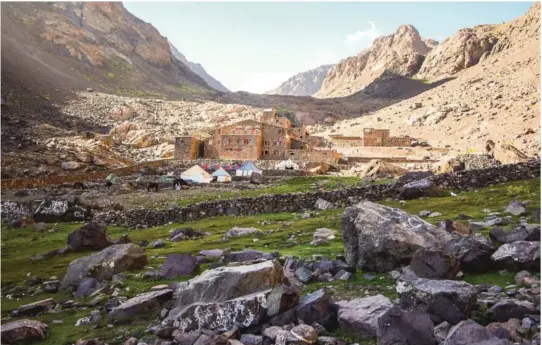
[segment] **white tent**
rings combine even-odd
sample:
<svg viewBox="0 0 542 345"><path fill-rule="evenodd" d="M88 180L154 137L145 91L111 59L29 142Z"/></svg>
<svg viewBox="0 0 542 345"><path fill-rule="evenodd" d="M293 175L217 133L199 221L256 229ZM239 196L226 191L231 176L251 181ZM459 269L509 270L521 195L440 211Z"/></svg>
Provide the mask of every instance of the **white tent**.
<svg viewBox="0 0 542 345"><path fill-rule="evenodd" d="M253 164L253 163L249 161L244 164L238 169L236 171L236 176L251 176L253 172L254 173L262 174L262 170Z"/></svg>
<svg viewBox="0 0 542 345"><path fill-rule="evenodd" d="M298 170L300 166L291 160L285 160L287 161L282 161L279 163L275 165L275 169L280 170L285 170L287 169Z"/></svg>
<svg viewBox="0 0 542 345"><path fill-rule="evenodd" d="M181 177L182 179L191 181L199 183L210 183L212 180L212 176L206 171L198 165L194 165L194 166L185 171L181 173Z"/></svg>
<svg viewBox="0 0 542 345"><path fill-rule="evenodd" d="M231 176L227 171L222 168L220 168L214 172L213 173L212 175L213 177L217 177L217 181L220 182L231 182Z"/></svg>

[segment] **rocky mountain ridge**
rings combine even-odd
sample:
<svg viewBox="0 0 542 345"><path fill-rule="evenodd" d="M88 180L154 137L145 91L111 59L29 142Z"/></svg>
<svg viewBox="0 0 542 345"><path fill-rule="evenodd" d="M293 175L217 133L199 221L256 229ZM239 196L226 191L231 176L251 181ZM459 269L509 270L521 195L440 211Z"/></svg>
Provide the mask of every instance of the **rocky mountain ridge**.
<svg viewBox="0 0 542 345"><path fill-rule="evenodd" d="M382 36L375 39L371 47L362 51L355 56L343 60L332 68L323 82L320 91L313 96L318 98L341 97L353 94L363 89L386 71L402 76L409 77L414 75L419 69L431 48L427 46L414 26L410 25L401 25L394 34L387 36Z"/></svg>
<svg viewBox="0 0 542 345"><path fill-rule="evenodd" d="M171 51L174 57L186 65L195 73L203 79L204 79L207 84L214 89L221 92L228 92L230 91L217 80L210 75L206 71L201 64L193 62L188 61L184 55L178 51L176 47L169 41L168 41Z"/></svg>
<svg viewBox="0 0 542 345"><path fill-rule="evenodd" d="M276 88L265 93L266 94L286 95L295 96L310 96L319 91L323 81L329 71L334 65L323 65L313 69L299 73L282 83Z"/></svg>
<svg viewBox="0 0 542 345"><path fill-rule="evenodd" d="M448 147L453 154L478 152L484 153L487 140L493 141L498 148L511 145L530 157L540 155L540 4L536 4L523 16L513 21L495 26L482 26L462 30L429 53L421 70L429 76L452 75L451 80L411 98L356 119L340 121L332 127L314 126L311 131L323 134L360 135L364 127L389 128L392 135L407 135L425 140L435 147ZM505 162L516 161L518 157L506 155L497 158ZM445 58L445 51L458 59ZM479 62L469 67L467 62L474 62L479 57Z"/></svg>

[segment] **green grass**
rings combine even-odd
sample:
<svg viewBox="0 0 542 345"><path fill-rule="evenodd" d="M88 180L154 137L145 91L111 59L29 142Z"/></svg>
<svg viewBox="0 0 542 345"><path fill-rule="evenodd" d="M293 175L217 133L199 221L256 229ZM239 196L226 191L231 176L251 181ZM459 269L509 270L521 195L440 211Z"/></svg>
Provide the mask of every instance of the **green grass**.
<svg viewBox="0 0 542 345"><path fill-rule="evenodd" d="M323 211L313 212L311 218L303 219L299 213L264 214L241 217L227 216L211 218L180 224L173 224L137 230L131 230L121 227L108 227L109 236L113 240L127 233L134 243L144 240L151 242L158 239L166 240L166 247L160 248L146 247L149 265L146 269L158 269L169 253L196 253L203 249L228 248L233 251L252 249L268 252L279 251L281 255L310 258L314 255L332 258L343 253L340 218L343 208ZM71 253L37 262L30 261L30 256L66 246L67 235L82 225L77 223L60 223L58 232L37 233L33 226L20 229L2 229L2 317L7 317L11 311L20 305L52 297L59 301L73 298L67 293L48 294L44 293L33 296L24 296L19 299L8 299L5 292L14 284L23 286L28 274L46 279L55 276L61 279L72 260L90 254L90 252ZM425 209L442 213L441 217L427 219L435 224L444 219L454 219L460 214L465 214L476 220L482 220L486 215L482 210L486 208L499 212L514 198L521 200L531 199L533 203L527 207L529 212L540 205L540 179L511 182L486 188L458 193L456 197L449 196L409 201L404 206L393 200L385 200L380 203L401 208L415 214ZM74 327L75 320L90 314L91 309L41 315L36 318L49 323L49 339L39 344L59 344L72 343L79 338L103 337L111 344L116 344L132 335L142 336L145 327L158 321L153 314L146 320L136 321L131 324L92 329L88 326ZM337 299L362 297L368 294L381 293L393 299L397 297L393 283L386 274L376 274L374 279L365 279L363 271L359 270L350 281L318 282L307 284L304 294L324 287ZM240 191L244 196L312 190L315 184L324 191L358 184L359 178L302 177L291 179L261 190ZM155 285L190 279L187 277L171 280L148 281L137 277L138 272L128 272L121 295L131 297ZM498 285L504 287L514 283L514 273L501 273L497 271L480 274L465 274L464 280L474 284ZM211 234L200 239L172 243L167 241L170 231L179 227L190 227L203 230ZM253 236L237 238L226 242L221 241L222 235L233 226L259 228L266 233L255 241ZM310 245L314 229L324 227L337 230L336 238L326 245L316 247ZM50 323L54 319L62 319L65 323L60 325ZM374 340L366 340L359 344L373 344ZM207 269L209 265L202 265L200 271ZM295 241L290 240L293 234Z"/></svg>

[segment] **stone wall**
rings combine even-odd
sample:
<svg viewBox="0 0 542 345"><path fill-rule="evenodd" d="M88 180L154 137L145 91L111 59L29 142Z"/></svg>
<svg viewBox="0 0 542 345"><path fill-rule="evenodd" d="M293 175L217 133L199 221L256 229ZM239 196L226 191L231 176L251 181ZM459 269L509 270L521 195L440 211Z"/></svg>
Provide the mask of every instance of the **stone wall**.
<svg viewBox="0 0 542 345"><path fill-rule="evenodd" d="M95 219L109 224L126 225L131 227L164 225L170 222L183 222L224 215L250 215L262 213L296 212L313 209L316 201L321 198L333 203L337 207L345 207L363 199L375 201L390 197L395 197L402 183L372 185L365 187L357 187L332 191L267 195L251 198L242 198L234 200L224 200L200 203L182 208L173 208L166 210L138 209L124 212L116 211L102 213L95 215ZM485 187L489 185L508 181L535 178L540 177L540 160L512 165L506 165L483 170L475 170L449 174L436 175L428 178L444 189L457 190Z"/></svg>

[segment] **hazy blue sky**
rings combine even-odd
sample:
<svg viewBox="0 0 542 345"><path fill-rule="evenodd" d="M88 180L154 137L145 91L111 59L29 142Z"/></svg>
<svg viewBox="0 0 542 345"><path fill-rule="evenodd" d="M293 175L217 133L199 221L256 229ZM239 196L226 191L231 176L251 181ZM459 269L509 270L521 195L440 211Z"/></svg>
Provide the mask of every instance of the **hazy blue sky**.
<svg viewBox="0 0 542 345"><path fill-rule="evenodd" d="M435 39L440 41L452 35L459 29L476 25L500 23L516 18L525 13L534 2L345 2L341 3L317 2L124 2L125 7L136 16L153 25L166 37L191 61L201 63L207 72L233 91L241 90L257 93L268 91L295 74L325 64L337 63L341 59L354 55L371 44L375 36L392 34L400 24L413 24L423 37Z"/></svg>

